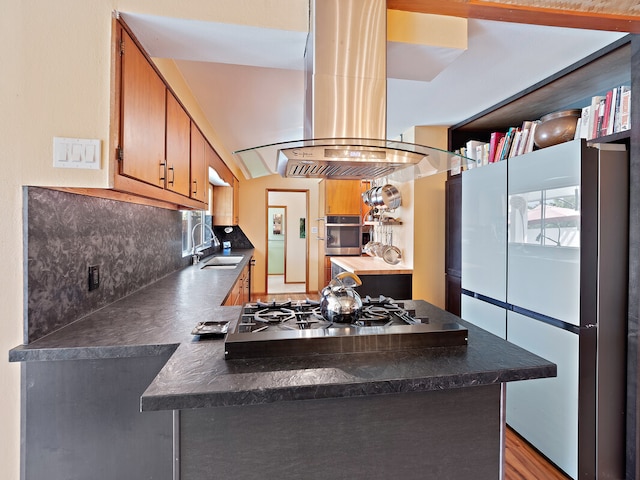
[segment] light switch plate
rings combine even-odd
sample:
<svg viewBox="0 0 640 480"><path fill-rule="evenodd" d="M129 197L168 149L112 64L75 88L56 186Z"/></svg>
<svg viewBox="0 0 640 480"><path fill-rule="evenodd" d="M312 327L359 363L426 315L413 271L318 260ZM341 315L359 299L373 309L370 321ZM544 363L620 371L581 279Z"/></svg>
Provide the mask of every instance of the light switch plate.
<svg viewBox="0 0 640 480"><path fill-rule="evenodd" d="M76 138L54 137L53 142L53 166L59 168L99 169L100 169L101 159L101 141L98 139L82 139Z"/></svg>

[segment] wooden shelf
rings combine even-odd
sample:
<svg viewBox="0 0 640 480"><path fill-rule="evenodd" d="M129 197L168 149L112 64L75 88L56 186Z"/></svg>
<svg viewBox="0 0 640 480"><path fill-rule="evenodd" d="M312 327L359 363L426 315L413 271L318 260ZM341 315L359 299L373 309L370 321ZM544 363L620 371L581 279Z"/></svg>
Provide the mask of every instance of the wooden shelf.
<svg viewBox="0 0 640 480"><path fill-rule="evenodd" d="M363 225L368 226L377 226L381 225L388 226L398 225L402 225L402 221L397 220L393 221L386 220L383 220L379 221L367 221L363 222Z"/></svg>
<svg viewBox="0 0 640 480"><path fill-rule="evenodd" d="M459 148L469 139L484 135L488 139L489 132L504 130L513 126L520 126L524 120L536 120L549 113L556 111L586 106L593 95L601 94L607 90L620 85L629 85L631 81L631 37L628 35L526 89L450 128L450 149Z"/></svg>

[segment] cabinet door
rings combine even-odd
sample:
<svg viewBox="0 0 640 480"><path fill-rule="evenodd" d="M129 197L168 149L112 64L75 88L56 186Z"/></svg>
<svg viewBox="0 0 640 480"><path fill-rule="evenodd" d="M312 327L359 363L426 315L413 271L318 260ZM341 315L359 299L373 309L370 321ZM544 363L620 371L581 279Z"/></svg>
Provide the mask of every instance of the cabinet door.
<svg viewBox="0 0 640 480"><path fill-rule="evenodd" d="M233 218L233 207L234 191L233 187L213 186L213 206L212 210L213 214L213 224L217 226L225 226L234 225Z"/></svg>
<svg viewBox="0 0 640 480"><path fill-rule="evenodd" d="M578 438L578 369L579 335L570 332L512 312L507 313L507 340L557 364L557 377L507 383L506 392L506 422L552 461L573 478L577 478Z"/></svg>
<svg viewBox="0 0 640 480"><path fill-rule="evenodd" d="M213 203L212 207L213 217L213 224L217 226L221 226L238 225L239 221L238 208L238 199L239 193L238 180L232 177L231 186L226 187L222 186L213 186Z"/></svg>
<svg viewBox="0 0 640 480"><path fill-rule="evenodd" d="M124 50L122 58L121 113L121 136L122 160L120 166L120 174L151 184L164 187L165 143L165 102L166 88L163 82L127 33L123 30L122 35Z"/></svg>
<svg viewBox="0 0 640 480"><path fill-rule="evenodd" d="M240 187L238 179L234 175L233 180L233 204L232 208L233 216L233 225L239 225L239 189Z"/></svg>
<svg viewBox="0 0 640 480"><path fill-rule="evenodd" d="M445 187L445 202L446 206L445 217L445 269L446 275L457 277L461 277L461 236L462 188L462 175L456 175L447 180Z"/></svg>
<svg viewBox="0 0 640 480"><path fill-rule="evenodd" d="M207 202L208 190L208 180L207 167L205 155L206 155L206 147L211 148L204 138L202 134L192 122L191 128L192 134L192 144L193 142L194 129L197 133L196 135L198 143L202 138L202 154L198 153L201 151L199 144L197 146L198 154L195 158L192 154L191 161L191 189L190 194L191 198L204 202Z"/></svg>
<svg viewBox="0 0 640 480"><path fill-rule="evenodd" d="M207 185L206 176L205 147L207 143L204 137L195 124L191 123L191 154L190 165L191 170L190 197L206 202L208 189Z"/></svg>
<svg viewBox="0 0 640 480"><path fill-rule="evenodd" d="M361 180L337 180L327 179L323 181L325 190L325 214L338 215L360 215L362 202L360 190L361 188Z"/></svg>
<svg viewBox="0 0 640 480"><path fill-rule="evenodd" d="M250 283L251 278L250 271L250 264L245 267L243 274L243 290L242 294L241 303L243 305L246 303L250 302L250 290L251 292Z"/></svg>
<svg viewBox="0 0 640 480"><path fill-rule="evenodd" d="M166 178L166 189L182 194L189 197L190 167L190 133L191 123L190 118L171 92L167 91L166 108L166 165L167 169Z"/></svg>
<svg viewBox="0 0 640 480"><path fill-rule="evenodd" d="M508 176L510 212L508 255L508 303L576 325L580 325L580 259L581 233L581 141L572 141L510 159Z"/></svg>
<svg viewBox="0 0 640 480"><path fill-rule="evenodd" d="M506 301L506 290L507 200L507 162L500 162L467 171L462 173L462 213L461 248L462 288L501 301Z"/></svg>
<svg viewBox="0 0 640 480"><path fill-rule="evenodd" d="M501 338L506 339L506 309L477 299L466 295L462 295L461 302L461 318Z"/></svg>

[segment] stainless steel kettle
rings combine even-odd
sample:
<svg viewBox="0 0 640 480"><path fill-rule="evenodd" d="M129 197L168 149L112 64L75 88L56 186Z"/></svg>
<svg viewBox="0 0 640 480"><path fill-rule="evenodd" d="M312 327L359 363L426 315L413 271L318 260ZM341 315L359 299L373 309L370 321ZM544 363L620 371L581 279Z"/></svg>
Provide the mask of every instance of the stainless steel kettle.
<svg viewBox="0 0 640 480"><path fill-rule="evenodd" d="M351 272L341 272L333 278L325 288L321 291L320 307L322 316L328 321L338 323L353 323L359 319L362 309L362 301L359 295L353 288L362 284L360 278L355 274Z"/></svg>

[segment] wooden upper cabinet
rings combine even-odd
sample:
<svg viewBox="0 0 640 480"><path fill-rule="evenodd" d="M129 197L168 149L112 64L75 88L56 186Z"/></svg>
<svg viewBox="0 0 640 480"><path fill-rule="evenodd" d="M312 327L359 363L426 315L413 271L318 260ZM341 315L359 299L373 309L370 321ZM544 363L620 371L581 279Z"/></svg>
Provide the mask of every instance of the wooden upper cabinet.
<svg viewBox="0 0 640 480"><path fill-rule="evenodd" d="M206 209L207 188L206 167L204 163L204 145L199 158L199 168L192 172L191 147L191 120L190 116L125 24L114 18L114 50L116 74L119 80L115 89L115 99L111 122L115 125L114 148L110 155L116 163L113 176L113 190L160 202L168 208ZM199 191L192 188L195 177L200 185ZM192 196L192 190L196 190L197 194Z"/></svg>
<svg viewBox="0 0 640 480"><path fill-rule="evenodd" d="M206 141L203 135L193 122L191 124L191 171L190 194L192 198L206 203L208 195L207 164L206 157L208 148L211 148Z"/></svg>
<svg viewBox="0 0 640 480"><path fill-rule="evenodd" d="M191 121L187 113L177 100L172 93L167 91L166 102L166 188L182 195L189 196L190 176L190 168L191 154L190 149Z"/></svg>
<svg viewBox="0 0 640 480"><path fill-rule="evenodd" d="M361 207L362 203L361 196L361 180L340 180L326 179L321 182L324 184L325 204L325 215L361 215Z"/></svg>
<svg viewBox="0 0 640 480"><path fill-rule="evenodd" d="M210 205L213 225L222 226L238 225L239 221L238 210L238 199L239 183L231 171L208 143L205 147L206 165L214 169L220 178L230 186L225 186L213 185L212 205Z"/></svg>
<svg viewBox="0 0 640 480"><path fill-rule="evenodd" d="M212 201L213 225L220 226L238 225L237 211L234 207L235 199L233 182L230 186L213 186L213 197Z"/></svg>
<svg viewBox="0 0 640 480"><path fill-rule="evenodd" d="M126 31L122 30L121 95L121 150L120 174L154 185L164 187L165 139L165 106L166 86Z"/></svg>

